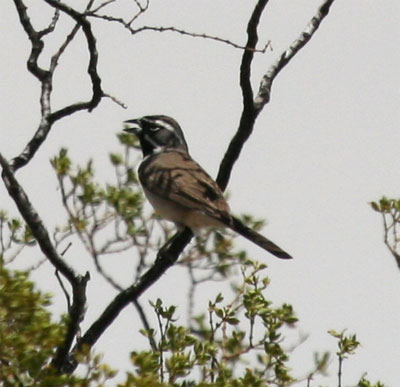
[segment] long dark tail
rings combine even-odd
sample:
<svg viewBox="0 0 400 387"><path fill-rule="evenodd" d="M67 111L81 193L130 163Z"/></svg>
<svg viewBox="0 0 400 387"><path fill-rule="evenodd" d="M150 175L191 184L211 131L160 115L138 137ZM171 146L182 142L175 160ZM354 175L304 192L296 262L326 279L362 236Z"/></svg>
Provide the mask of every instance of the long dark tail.
<svg viewBox="0 0 400 387"><path fill-rule="evenodd" d="M245 225L238 219L232 216L232 224L228 225L230 228L249 240L256 244L265 250L279 258L284 259L290 259L293 257L287 253L271 241L255 231Z"/></svg>

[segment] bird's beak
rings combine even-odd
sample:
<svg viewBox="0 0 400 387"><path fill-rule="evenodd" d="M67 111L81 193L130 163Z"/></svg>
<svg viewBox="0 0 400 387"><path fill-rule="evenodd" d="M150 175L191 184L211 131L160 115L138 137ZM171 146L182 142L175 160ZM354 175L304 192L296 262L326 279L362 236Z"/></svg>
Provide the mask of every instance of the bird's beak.
<svg viewBox="0 0 400 387"><path fill-rule="evenodd" d="M124 121L125 127L123 130L123 131L137 135L141 132L142 129L141 124L141 119L134 119L130 120Z"/></svg>

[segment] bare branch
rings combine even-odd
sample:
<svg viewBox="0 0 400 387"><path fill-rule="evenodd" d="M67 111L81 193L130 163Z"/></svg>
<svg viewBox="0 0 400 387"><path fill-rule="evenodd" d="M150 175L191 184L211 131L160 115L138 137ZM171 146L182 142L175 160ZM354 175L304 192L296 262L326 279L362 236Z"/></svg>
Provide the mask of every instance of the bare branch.
<svg viewBox="0 0 400 387"><path fill-rule="evenodd" d="M61 109L51 114L49 119L52 123L64 117L81 110L88 110L90 113L99 103L104 95L101 86L101 79L97 71L98 54L96 44L96 40L92 31L90 22L87 19L85 15L80 13L72 8L63 3L56 0L43 0L53 7L65 13L75 20L77 24L81 27L85 35L88 47L89 55L89 62L87 71L92 83L92 97L90 101L75 103Z"/></svg>
<svg viewBox="0 0 400 387"><path fill-rule="evenodd" d="M20 21L27 35L31 42L32 46L31 52L27 63L28 69L35 77L42 81L49 75L48 71L47 71L38 66L38 59L43 49L44 45L43 41L41 39L43 35L35 30L32 25L29 17L27 13L27 8L24 4L22 0L14 0L15 5L19 16Z"/></svg>
<svg viewBox="0 0 400 387"><path fill-rule="evenodd" d="M151 328L146 315L143 309L138 300L134 300L133 303L138 313L144 327L148 332ZM157 350L157 346L153 337L154 336L149 335L148 337L149 339L150 345L153 351L155 351Z"/></svg>
<svg viewBox="0 0 400 387"><path fill-rule="evenodd" d="M240 69L240 85L242 92L244 110L242 115L249 115L252 113L253 105L253 92L251 84L251 66L254 56L254 50L258 41L258 37L257 30L262 13L269 0L259 0L255 7L247 26L247 32L248 38L246 46L247 50L243 54Z"/></svg>
<svg viewBox="0 0 400 387"><path fill-rule="evenodd" d="M71 309L71 302L69 294L66 288L58 271L59 270L55 270L55 275L58 281L64 295L66 299L67 305L67 311L69 312Z"/></svg>
<svg viewBox="0 0 400 387"><path fill-rule="evenodd" d="M258 93L254 102L254 107L257 113L258 114L268 102L269 102L272 84L274 80L279 73L289 62L310 40L319 27L324 18L328 15L331 6L334 0L325 0L315 15L310 21L298 39L296 39L288 49L282 53L280 57L270 68L263 77L259 89Z"/></svg>
<svg viewBox="0 0 400 387"><path fill-rule="evenodd" d="M42 37L48 34L53 32L59 19L59 10L56 9L54 13L54 15L48 27L42 30L38 33L40 37Z"/></svg>
<svg viewBox="0 0 400 387"><path fill-rule="evenodd" d="M163 26L159 27L151 26L144 26L137 28L133 28L132 24L137 18L137 17L147 9L147 7L140 10L130 21L125 21L125 19L108 15L100 15L95 13L95 10L86 14L92 17L102 19L111 22L115 22L120 24L124 26L133 35L142 32L146 31L163 32L172 32L180 34L186 36L197 38L201 38L215 41L226 44L235 48L248 51L261 53L265 53L270 46L271 42L269 41L261 48L252 47L249 45L244 46L231 41L231 40L222 38L217 36L210 35L205 33L199 33L187 31L182 29L171 26Z"/></svg>
<svg viewBox="0 0 400 387"><path fill-rule="evenodd" d="M92 111L98 104L103 96L101 85L101 80L97 72L97 56L96 41L91 30L91 25L83 15L69 7L58 1L52 0L44 0L50 5L55 8L55 13L51 22L47 28L39 32L35 31L31 23L27 13L27 9L22 0L14 0L15 5L19 15L20 21L32 44L32 49L27 64L29 70L41 83L41 94L40 98L41 110L41 121L38 129L32 138L25 147L21 154L14 158L11 164L11 168L14 172L28 163L33 157L46 138L51 129L53 123L57 120L81 110L85 110ZM60 57L64 52L69 43L72 41L80 27L82 27L87 41L90 59L89 60L88 71L92 84L92 97L90 101L72 104L53 113L51 111L51 103L50 98L52 90L52 83L53 75ZM38 65L38 60L44 46L43 40L41 39L44 35L53 31L57 22L61 10L75 20L77 24L61 46L51 60L50 68L46 70L42 68ZM92 6L90 1L88 7Z"/></svg>
<svg viewBox="0 0 400 387"><path fill-rule="evenodd" d="M261 49L257 49L255 45L253 46L248 44L244 46L233 42L230 40L207 34L203 33L190 32L185 30L172 27L162 27L144 26L137 29L130 29L131 33L134 34L144 31L166 32L167 31L174 32L182 35L191 37L207 39L212 40L229 45L235 48L247 51L253 53L257 52L260 53L265 53L270 46L270 40Z"/></svg>
<svg viewBox="0 0 400 387"><path fill-rule="evenodd" d="M68 46L75 37L81 26L77 23L73 28L69 34L67 36L64 42L59 48L57 52L52 56L50 64L50 71L54 72L54 71L58 64L58 61L61 56L65 51Z"/></svg>
<svg viewBox="0 0 400 387"><path fill-rule="evenodd" d="M38 129L32 138L25 147L23 151L19 155L14 158L10 164L10 168L15 172L20 168L26 165L34 156L39 148L46 139L49 132L51 128L51 126L46 118L43 116Z"/></svg>
<svg viewBox="0 0 400 387"><path fill-rule="evenodd" d="M217 181L222 188L226 188L234 164L237 160L245 143L251 134L257 117L265 105L269 102L272 83L275 78L281 70L300 50L311 38L318 28L322 21L328 13L334 0L325 0L300 37L281 55L279 60L271 67L263 77L258 93L254 101L250 78L251 63L253 58L251 51L247 50L243 53L241 68L240 84L243 96L243 110L238 129L235 135L232 139L221 163L217 178ZM259 0L254 10L247 29L248 37L248 45L254 48L257 41L257 28L261 14L268 0Z"/></svg>
<svg viewBox="0 0 400 387"><path fill-rule="evenodd" d="M92 10L91 9L91 13L95 13L98 12L98 11L112 3L116 2L118 0L108 0L106 1L98 6L98 7Z"/></svg>
<svg viewBox="0 0 400 387"><path fill-rule="evenodd" d="M253 100L253 92L251 84L251 66L254 55L253 51L258 41L257 28L263 11L269 0L259 0L254 9L247 27L248 40L246 46L250 48L243 53L240 71L240 86L242 91L243 105L243 109L238 130L232 139L220 165L216 181L224 191L227 186L233 167L239 156L244 144L252 133L256 117Z"/></svg>
<svg viewBox="0 0 400 387"><path fill-rule="evenodd" d="M50 113L50 97L52 86L52 72L41 68L38 64L39 57L43 50L44 44L41 38L49 31L53 30L58 19L56 13L48 28L40 32L35 31L31 23L27 13L27 9L22 0L14 0L15 5L22 25L32 45L31 52L27 62L28 69L41 83L41 92L40 101L42 118L38 130L22 152L12 162L10 166L13 172L27 164L33 157L37 150L47 137L51 127L48 121L48 117Z"/></svg>
<svg viewBox="0 0 400 387"><path fill-rule="evenodd" d="M75 339L80 333L80 323L84 319L86 308L86 287L87 283L90 279L90 273L86 272L85 276L76 276L76 283L72 284L72 290L73 300L72 305L69 311L69 316L67 332L63 343L58 348L52 362L53 366L58 370L62 371L67 365L70 350Z"/></svg>
<svg viewBox="0 0 400 387"><path fill-rule="evenodd" d="M124 109L127 109L128 107L125 103L121 101L116 97L107 93L103 93L103 97L111 99L112 101Z"/></svg>
<svg viewBox="0 0 400 387"><path fill-rule="evenodd" d="M134 0L134 1L139 9L140 10L143 12L147 10L149 6L150 2L150 0L145 0L145 5L143 6L140 2L139 0Z"/></svg>
<svg viewBox="0 0 400 387"><path fill-rule="evenodd" d="M63 292L66 299L67 305L67 311L70 312L71 308L71 300L68 292L63 282L58 270L56 268L55 273L55 275ZM72 243L70 241L69 243L63 251L62 250L61 256L63 257L70 247L71 247Z"/></svg>

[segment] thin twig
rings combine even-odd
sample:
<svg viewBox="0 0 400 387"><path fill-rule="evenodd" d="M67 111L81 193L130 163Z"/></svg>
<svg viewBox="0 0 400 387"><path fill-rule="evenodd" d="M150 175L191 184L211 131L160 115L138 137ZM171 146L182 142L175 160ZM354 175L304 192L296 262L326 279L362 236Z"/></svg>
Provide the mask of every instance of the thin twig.
<svg viewBox="0 0 400 387"><path fill-rule="evenodd" d="M30 268L26 271L31 272L38 269L46 262L47 262L47 258L45 257L44 257L35 264L31 266L30 267Z"/></svg>
<svg viewBox="0 0 400 387"><path fill-rule="evenodd" d="M72 42L80 28L80 24L77 23L72 29L70 33L67 35L65 40L54 55L52 56L50 64L50 71L54 72L55 68L57 67L60 56L64 53L69 44Z"/></svg>
<svg viewBox="0 0 400 387"><path fill-rule="evenodd" d="M4 262L6 265L11 263L17 258L24 248L25 246L26 245L22 244L14 251L13 251L11 255L7 256L7 259L4 255L3 257ZM4 250L3 253L4 254Z"/></svg>
<svg viewBox="0 0 400 387"><path fill-rule="evenodd" d="M112 3L116 2L118 0L110 0L106 1L98 6L98 7L91 10L91 13L95 13L98 12L98 11Z"/></svg>
<svg viewBox="0 0 400 387"><path fill-rule="evenodd" d="M172 32L180 34L186 36L190 37L206 39L211 40L225 44L233 47L237 49L244 50L253 53L265 53L270 47L270 41L267 42L262 48L258 48L247 45L242 45L235 43L228 39L226 39L216 36L210 35L205 33L201 33L191 32L171 26L167 27L142 26L136 29L131 29L131 33L134 34L139 33L144 31L167 32Z"/></svg>
<svg viewBox="0 0 400 387"><path fill-rule="evenodd" d="M128 107L125 103L121 101L117 98L116 97L111 95L107 93L103 93L103 97L105 97L110 99L115 103L124 109L127 109Z"/></svg>
<svg viewBox="0 0 400 387"><path fill-rule="evenodd" d="M141 305L138 300L134 300L133 303L138 313L144 327L146 331L150 331L151 328L146 315ZM157 351L157 346L153 336L149 334L148 338L150 343L150 345L153 351Z"/></svg>
<svg viewBox="0 0 400 387"><path fill-rule="evenodd" d="M271 49L271 42L269 41L261 48L251 47L247 45L245 46L234 42L228 39L222 38L218 36L211 35L204 33L193 32L171 26L142 26L138 28L133 28L132 24L143 11L141 11L137 14L131 20L127 21L123 18L106 15L99 15L93 11L86 14L88 16L105 20L110 22L114 22L118 23L122 25L133 35L146 31L150 31L163 33L164 32L171 32L190 37L195 38L199 38L211 40L228 45L237 49L260 53L265 53L269 49Z"/></svg>
<svg viewBox="0 0 400 387"><path fill-rule="evenodd" d="M38 32L39 36L42 37L48 34L53 32L59 19L59 10L55 10L53 17L49 25L44 29Z"/></svg>
<svg viewBox="0 0 400 387"><path fill-rule="evenodd" d="M397 251L397 241L398 237L397 236L397 232L395 227L397 223L396 217L392 214L392 222L389 226L386 219L386 214L382 212L382 216L384 227L384 242L388 249L395 259L397 264L400 270L400 255ZM392 229L393 242L391 241L389 236Z"/></svg>
<svg viewBox="0 0 400 387"><path fill-rule="evenodd" d="M63 292L67 302L67 311L70 312L71 308L71 300L68 292L65 287L63 282L59 274L59 272L56 268L55 273L56 277ZM61 256L64 256L65 254L72 245L72 244L70 241L67 246L65 248L61 253Z"/></svg>
<svg viewBox="0 0 400 387"><path fill-rule="evenodd" d="M61 278L58 270L55 270L55 275L61 288L64 295L66 299L67 305L67 309L68 313L70 312L71 308L71 300L68 292Z"/></svg>

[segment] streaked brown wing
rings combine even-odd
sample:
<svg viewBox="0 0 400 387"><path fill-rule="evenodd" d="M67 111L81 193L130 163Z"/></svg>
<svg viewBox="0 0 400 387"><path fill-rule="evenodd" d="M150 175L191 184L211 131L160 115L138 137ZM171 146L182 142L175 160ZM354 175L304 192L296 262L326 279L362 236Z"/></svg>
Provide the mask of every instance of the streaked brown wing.
<svg viewBox="0 0 400 387"><path fill-rule="evenodd" d="M229 207L224 197L222 192L216 183L187 153L175 150L170 150L153 155L144 160L139 169L139 177L142 184L147 190L160 197L167 198L176 203L188 208L200 210L213 218L220 219L229 217Z"/></svg>

